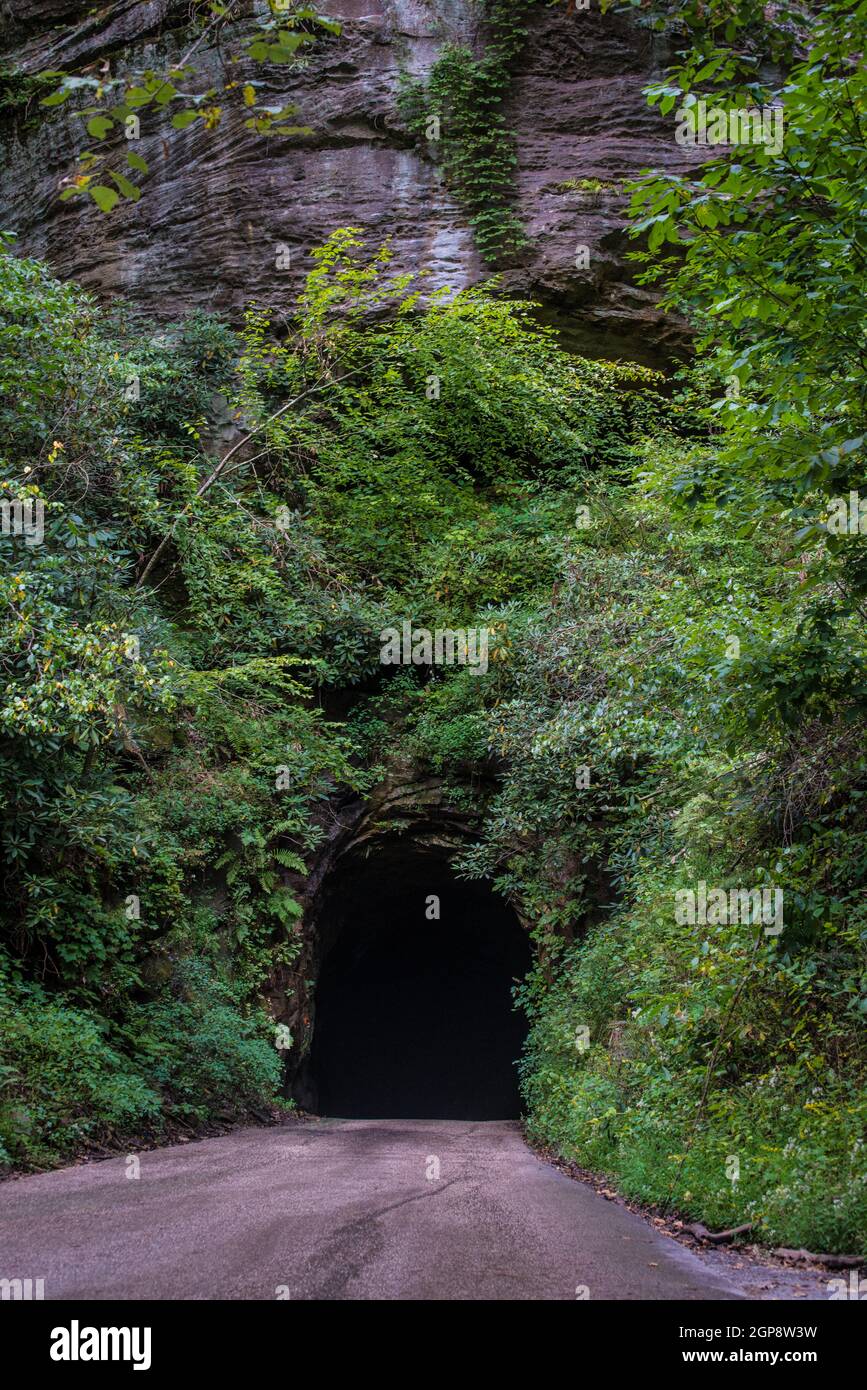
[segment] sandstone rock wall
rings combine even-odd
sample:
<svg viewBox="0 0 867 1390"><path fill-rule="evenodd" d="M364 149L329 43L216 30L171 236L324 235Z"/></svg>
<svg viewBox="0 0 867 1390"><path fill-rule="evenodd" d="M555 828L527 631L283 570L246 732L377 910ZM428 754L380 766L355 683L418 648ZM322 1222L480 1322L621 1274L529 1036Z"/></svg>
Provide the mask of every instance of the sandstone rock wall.
<svg viewBox="0 0 867 1390"><path fill-rule="evenodd" d="M267 101L294 101L314 136L291 140L261 137L244 130L240 113L228 116L216 132L171 130L147 112L137 148L152 166L139 204L123 203L107 216L85 201L57 202L58 187L87 137L65 106L49 117L36 103L3 114L0 226L17 232L21 251L44 257L61 272L104 294L126 294L159 319L172 318L195 305L235 315L250 297L280 308L290 303L305 269L306 253L339 225L359 225L374 243L391 237L397 268L425 276L424 287L462 287L486 278L464 212L446 186L429 149L418 145L403 125L398 104L400 73L426 74L448 38L479 46L484 37L475 0L333 0L326 12L344 23L341 37L320 41L299 67L237 65L231 75L267 81ZM677 167L685 161L667 123L647 109L641 90L662 61L647 32L626 20L594 10L571 14L563 7L539 6L532 15L530 39L518 63L507 110L518 150L517 205L531 242L520 264L503 273L506 290L542 300L544 316L562 328L566 342L591 353L656 362L684 343L682 326L661 318L650 293L634 286L623 233L622 180L647 165ZM182 24L188 7L173 0L118 0L75 22L82 9L63 0L0 0L2 67L34 72L89 62L121 74L126 66L177 60L190 39ZM220 53L203 48L195 57L205 86L219 74ZM292 249L289 270L274 267L277 242ZM262 0L248 0L240 25L253 26ZM576 268L577 245L590 247L590 268ZM597 192L567 186L582 180L602 181Z"/></svg>

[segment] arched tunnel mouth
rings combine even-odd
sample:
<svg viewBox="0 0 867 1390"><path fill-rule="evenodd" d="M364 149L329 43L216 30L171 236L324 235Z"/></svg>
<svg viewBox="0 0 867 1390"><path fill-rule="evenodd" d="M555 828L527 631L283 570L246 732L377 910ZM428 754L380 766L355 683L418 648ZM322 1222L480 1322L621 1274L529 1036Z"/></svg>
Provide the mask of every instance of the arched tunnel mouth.
<svg viewBox="0 0 867 1390"><path fill-rule="evenodd" d="M358 850L343 856L323 884L318 915L320 968L316 988L312 1044L294 1092L302 1105L320 1115L346 1118L497 1120L517 1118L520 1112L517 1066L527 1030L526 1016L515 1005L513 991L529 970L531 955L528 937L510 906L487 885L457 879L445 851L426 849L399 839L364 856Z"/></svg>

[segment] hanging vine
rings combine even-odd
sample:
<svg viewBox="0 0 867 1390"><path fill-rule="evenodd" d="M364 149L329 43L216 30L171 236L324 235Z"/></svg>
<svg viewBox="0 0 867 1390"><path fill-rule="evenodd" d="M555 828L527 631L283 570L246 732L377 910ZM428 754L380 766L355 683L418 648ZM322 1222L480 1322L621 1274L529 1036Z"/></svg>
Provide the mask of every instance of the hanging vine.
<svg viewBox="0 0 867 1390"><path fill-rule="evenodd" d="M488 41L482 54L477 56L468 45L447 43L425 83L405 76L401 100L402 113L409 128L418 138L426 140L448 183L467 213L481 257L489 266L501 265L516 255L528 244L521 221L514 209L514 173L517 160L514 137L501 108L511 86L514 64L527 39L526 14L539 0L483 0Z"/></svg>

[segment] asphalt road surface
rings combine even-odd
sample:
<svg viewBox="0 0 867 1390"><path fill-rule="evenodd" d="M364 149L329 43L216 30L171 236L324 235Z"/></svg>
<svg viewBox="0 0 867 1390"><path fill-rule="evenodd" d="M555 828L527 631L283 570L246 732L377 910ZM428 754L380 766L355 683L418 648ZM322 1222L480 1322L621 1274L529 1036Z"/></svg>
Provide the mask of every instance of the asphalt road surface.
<svg viewBox="0 0 867 1390"><path fill-rule="evenodd" d="M137 1164L119 1156L0 1185L0 1277L45 1279L45 1299L539 1299L733 1299L744 1295L732 1272L714 1268L629 1210L560 1173L529 1151L516 1124L509 1122L322 1120L243 1130L221 1137L140 1153Z"/></svg>

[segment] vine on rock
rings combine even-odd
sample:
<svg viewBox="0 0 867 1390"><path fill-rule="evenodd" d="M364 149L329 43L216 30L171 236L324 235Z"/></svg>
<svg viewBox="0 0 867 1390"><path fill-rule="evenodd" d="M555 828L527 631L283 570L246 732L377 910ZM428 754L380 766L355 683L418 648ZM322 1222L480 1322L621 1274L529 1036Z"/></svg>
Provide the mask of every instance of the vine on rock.
<svg viewBox="0 0 867 1390"><path fill-rule="evenodd" d="M500 109L511 84L514 64L526 41L525 13L539 0L483 0L488 38L483 54L477 56L467 44L446 44L426 83L405 76L400 106L408 126L417 137L427 141L449 184L467 213L480 255L487 264L497 266L509 261L527 245L526 234L513 206L516 157L513 133Z"/></svg>

